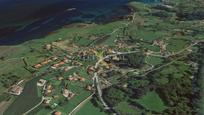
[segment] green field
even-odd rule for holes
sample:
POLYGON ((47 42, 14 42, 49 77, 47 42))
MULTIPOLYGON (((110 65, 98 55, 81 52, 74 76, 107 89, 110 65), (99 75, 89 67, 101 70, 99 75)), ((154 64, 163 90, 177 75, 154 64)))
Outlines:
POLYGON ((75 114, 78 115, 107 115, 107 114, 101 111, 100 110, 100 109, 96 107, 89 101, 75 114))
POLYGON ((144 107, 146 109, 151 111, 160 112, 164 111, 166 108, 166 106, 165 106, 163 101, 162 101, 156 92, 149 92, 141 98, 135 101, 144 107))
POLYGON ((120 103, 116 106, 115 110, 121 114, 122 115, 141 115, 141 111, 137 108, 133 106, 129 105, 130 104, 126 102, 122 102, 120 103))
POLYGON ((37 85, 36 84, 39 78, 36 78, 32 80, 27 83, 26 84, 26 85, 23 92, 10 106, 5 112, 4 114, 7 115, 21 115, 30 109, 41 101, 41 97, 38 97, 37 85))

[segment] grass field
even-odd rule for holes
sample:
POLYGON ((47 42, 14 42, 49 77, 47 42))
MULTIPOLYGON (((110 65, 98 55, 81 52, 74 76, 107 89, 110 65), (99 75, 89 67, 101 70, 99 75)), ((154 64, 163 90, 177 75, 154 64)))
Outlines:
POLYGON ((146 57, 146 60, 148 64, 157 65, 162 64, 163 61, 164 60, 158 57, 149 56, 151 57, 146 57))
POLYGON ((28 110, 34 106, 41 101, 41 97, 38 97, 37 85, 36 84, 39 78, 36 78, 32 80, 27 83, 22 94, 15 100, 5 112, 4 115, 21 115, 28 110))
POLYGON ((101 111, 100 110, 100 109, 96 107, 89 101, 75 114, 78 115, 107 115, 107 114, 101 111))
POLYGON ((135 101, 138 103, 148 110, 157 112, 161 112, 166 109, 166 108, 163 102, 156 92, 148 92, 146 95, 141 98, 135 101))
POLYGON ((117 111, 122 115, 141 115, 141 111, 135 107, 134 107, 130 105, 126 102, 121 102, 116 106, 115 110, 117 111))

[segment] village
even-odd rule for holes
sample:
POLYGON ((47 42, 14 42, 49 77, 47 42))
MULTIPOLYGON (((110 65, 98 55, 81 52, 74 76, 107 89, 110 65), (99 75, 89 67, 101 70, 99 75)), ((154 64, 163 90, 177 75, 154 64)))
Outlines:
MULTIPOLYGON (((123 74, 127 73, 131 71, 137 72, 139 74, 142 72, 151 70, 155 65, 150 64, 146 61, 140 71, 137 69, 131 67, 125 55, 130 53, 140 53, 147 57, 152 56, 164 58, 175 54, 174 52, 168 52, 166 49, 167 44, 162 40, 153 40, 152 45, 160 48, 160 52, 156 52, 151 50, 147 50, 143 52, 137 52, 141 49, 135 51, 131 51, 132 47, 127 45, 123 43, 119 43, 113 48, 105 46, 98 46, 93 48, 89 48, 74 50, 73 51, 74 47, 65 47, 61 48, 56 45, 58 43, 45 44, 44 49, 49 52, 50 52, 49 57, 36 64, 31 67, 35 70, 37 74, 39 72, 44 73, 37 77, 39 77, 38 83, 36 83, 38 91, 38 95, 42 98, 41 104, 46 108, 51 108, 49 109, 58 115, 62 115, 60 114, 70 112, 63 109, 67 105, 73 101, 77 101, 74 99, 80 99, 76 102, 81 103, 87 97, 97 92, 101 92, 100 90, 107 87, 111 86, 113 82, 109 78, 107 79, 108 74, 105 72, 109 71, 109 72, 117 70, 123 74), (98 80, 95 74, 98 74, 100 79, 99 80, 101 86, 98 86, 94 80, 98 80), (120 67, 121 64, 127 66, 127 69, 121 69, 122 66, 120 67), (124 49, 128 51, 124 53, 124 49), (98 63, 97 67, 95 64, 98 63)), ((9 93, 13 95, 20 95, 23 91, 23 86, 19 85, 24 81, 20 81, 20 82, 14 85, 9 89, 9 93)), ((77 103, 73 105, 70 104, 72 107, 77 106, 77 103)), ((104 106, 107 104, 104 101, 104 106)), ((102 95, 101 100, 103 101, 102 95)), ((34 107, 30 110, 35 109, 34 107)), ((100 93, 97 95, 101 95, 100 93)))
MULTIPOLYGON (((80 22, 64 26, 60 29, 52 32, 42 38, 31 40, 5 51, 5 55, 0 59, 2 70, 1 78, 2 93, 0 96, 3 104, 8 106, 0 106, 5 108, 5 115, 19 114, 20 115, 30 115, 34 114, 39 115, 105 115, 109 114, 130 115, 158 115, 163 114, 168 115, 177 114, 186 115, 195 114, 197 110, 196 104, 192 103, 192 97, 198 100, 200 83, 198 76, 199 71, 202 73, 200 66, 203 43, 203 21, 199 20, 188 20, 189 17, 184 18, 188 13, 187 11, 197 8, 199 1, 192 7, 184 2, 179 2, 176 0, 169 4, 161 5, 151 5, 138 2, 130 2, 125 9, 131 11, 126 15, 115 19, 114 16, 110 15, 111 21, 98 23, 96 17, 96 22, 80 22)), ((106 15, 101 18, 108 18, 106 15)), ((44 21, 43 25, 48 22, 44 21)), ((190 17, 192 16, 190 11, 190 17)))
MULTIPOLYGON (((105 60, 101 63, 103 67, 95 68, 94 67, 94 65, 83 65, 83 62, 80 61, 91 61, 95 62, 98 55, 99 59, 103 55, 98 54, 100 53, 96 51, 92 48, 84 50, 70 53, 72 55, 67 55, 63 57, 52 56, 51 58, 46 59, 41 62, 38 63, 33 66, 36 70, 38 70, 46 66, 49 66, 50 68, 51 69, 63 72, 67 72, 72 69, 75 68, 81 67, 86 70, 89 76, 92 75, 96 70, 94 69, 98 69, 97 71, 102 72, 105 70, 103 69, 110 70, 112 69, 116 66, 112 63, 107 63, 107 59, 105 60), (77 59, 79 60, 74 60, 77 59)), ((144 55, 149 56, 160 56, 164 58, 165 54, 171 55, 169 54, 174 54, 174 52, 170 53, 171 52, 166 52, 165 53, 167 44, 164 41, 156 40, 152 43, 153 46, 157 46, 161 49, 160 50, 159 52, 155 52, 150 50, 147 50, 144 54, 144 55)), ((73 75, 70 75, 66 77, 62 76, 58 76, 56 79, 60 81, 67 80, 72 82, 75 81, 85 82, 86 78, 77 73, 73 73, 73 75)), ((116 46, 119 48, 114 48, 114 49, 106 47, 98 47, 94 49, 100 49, 104 50, 99 52, 105 51, 105 55, 114 54, 118 52, 114 50, 121 49, 125 49, 123 48, 128 47, 124 44, 120 43, 116 46)), ((43 92, 47 92, 44 94, 48 94, 52 92, 52 87, 51 85, 47 86, 47 80, 41 78, 37 84, 40 87, 44 87, 42 91, 43 92)), ((15 95, 19 95, 22 93, 23 89, 24 88, 19 85, 24 81, 19 81, 21 82, 17 83, 10 88, 9 93, 15 95)), ((55 46, 50 44, 46 44, 45 47, 46 50, 51 51, 55 46)), ((116 56, 111 57, 112 61, 119 61, 123 58, 116 56)), ((65 88, 67 95, 68 95, 72 97, 74 96, 74 94, 66 88, 65 88), (69 91, 71 94, 69 95, 69 91)), ((94 89, 92 83, 92 85, 88 84, 86 88, 90 91, 94 89)), ((72 51, 73 50, 69 47, 68 51, 72 51)), ((49 77, 48 80, 49 82, 49 77)))

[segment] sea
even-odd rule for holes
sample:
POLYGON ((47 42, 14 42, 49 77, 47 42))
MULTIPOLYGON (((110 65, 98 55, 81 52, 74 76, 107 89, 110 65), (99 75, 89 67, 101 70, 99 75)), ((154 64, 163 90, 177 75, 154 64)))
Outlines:
POLYGON ((160 0, 0 0, 0 45, 17 45, 29 40, 41 38, 54 31, 61 28, 66 25, 73 23, 79 22, 90 23, 104 23, 110 21, 114 16, 119 17, 128 13, 128 10, 124 8, 124 5, 131 1, 137 1, 147 3, 151 3, 160 2, 160 0))

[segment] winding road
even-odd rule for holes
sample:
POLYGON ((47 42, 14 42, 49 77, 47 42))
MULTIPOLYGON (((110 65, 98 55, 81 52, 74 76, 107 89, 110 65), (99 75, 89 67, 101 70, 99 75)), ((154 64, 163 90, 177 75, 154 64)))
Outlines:
MULTIPOLYGON (((99 78, 97 70, 94 74, 93 81, 94 79, 94 86, 96 87, 98 94, 100 100, 105 108, 106 109, 110 109, 110 108, 106 103, 103 98, 103 93, 101 88, 99 78)), ((115 54, 111 54, 104 57, 98 60, 96 64, 95 65, 95 69, 97 69, 102 61, 105 61, 103 60, 111 57, 119 55, 123 55, 135 53, 140 52, 138 51, 130 51, 128 52, 118 52, 115 54)))

